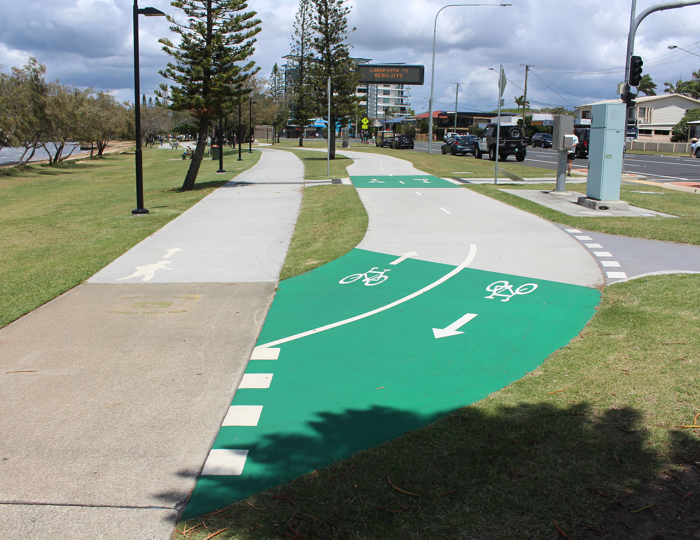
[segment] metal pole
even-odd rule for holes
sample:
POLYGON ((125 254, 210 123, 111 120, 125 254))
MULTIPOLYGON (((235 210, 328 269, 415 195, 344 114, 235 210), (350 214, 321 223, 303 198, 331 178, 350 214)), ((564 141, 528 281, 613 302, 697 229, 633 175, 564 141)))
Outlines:
POLYGON ((218 173, 223 173, 227 172, 223 169, 223 149, 224 145, 223 132, 223 120, 220 116, 219 127, 219 170, 215 171, 218 173))
POLYGON ((432 49, 431 85, 431 89, 429 101, 429 114, 428 153, 432 153, 433 117, 434 91, 435 59, 436 33, 437 18, 442 10, 449 7, 467 7, 484 6, 503 7, 512 6, 512 4, 451 4, 442 7, 436 14, 434 22, 434 31, 432 49))
POLYGON ((141 139, 140 104, 139 42, 138 19, 138 0, 134 0, 133 9, 134 56, 135 96, 135 120, 136 142, 135 158, 136 180, 136 188, 137 208, 132 211, 132 215, 145 215, 149 213, 149 210, 144 208, 142 156, 141 139))
POLYGON ((242 161, 242 145, 243 141, 241 139, 241 105, 240 96, 239 96, 238 127, 238 133, 239 131, 238 138, 239 138, 238 143, 239 156, 237 160, 238 161, 242 161))
POLYGON ((249 130, 251 134, 249 138, 249 154, 252 153, 252 135, 254 132, 252 122, 252 99, 249 99, 249 130))
POLYGON ((457 126, 457 121, 458 101, 458 97, 459 87, 462 83, 449 83, 451 84, 455 84, 456 86, 455 108, 454 127, 454 131, 456 134, 457 126))
POLYGON ((330 176, 330 166, 331 144, 331 94, 331 78, 329 75, 328 80, 327 90, 328 94, 328 110, 327 133, 327 175, 330 176))
POLYGON ((502 98, 503 88, 501 88, 501 82, 503 78, 503 64, 500 65, 499 88, 498 108, 497 127, 496 142, 495 155, 495 169, 494 184, 497 185, 498 179, 498 166, 499 152, 500 138, 501 102, 502 98))

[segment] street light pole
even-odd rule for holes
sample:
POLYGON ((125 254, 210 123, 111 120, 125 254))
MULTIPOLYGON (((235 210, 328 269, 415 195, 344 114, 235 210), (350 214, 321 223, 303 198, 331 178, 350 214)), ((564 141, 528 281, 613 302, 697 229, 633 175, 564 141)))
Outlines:
POLYGON ((252 105, 258 103, 251 101, 253 100, 249 100, 249 123, 251 135, 249 139, 249 154, 252 153, 252 134, 254 133, 254 129, 252 123, 252 105))
POLYGON ((238 161, 242 161, 242 145, 243 141, 241 135, 242 135, 241 131, 241 109, 242 105, 241 104, 240 97, 239 95, 238 125, 239 139, 238 144, 239 156, 237 160, 238 161))
POLYGON ((504 7, 512 6, 512 4, 451 4, 442 7, 436 14, 434 22, 434 30, 432 50, 431 88, 429 103, 429 128, 428 139, 429 143, 428 148, 428 153, 432 153, 433 117, 434 93, 435 56, 436 40, 436 32, 437 18, 441 11, 449 7, 470 7, 481 6, 504 7))
POLYGON ((675 45, 670 45, 669 44, 668 49, 679 49, 690 54, 692 54, 700 57, 700 54, 698 54, 683 48, 675 45))
POLYGON ((138 4, 138 0, 134 0, 133 9, 133 28, 134 50, 134 68, 135 90, 135 134, 136 142, 135 159, 136 181, 136 190, 137 208, 132 211, 132 215, 147 215, 150 211, 144 208, 142 154, 141 139, 140 104, 140 78, 139 55, 139 42, 138 15, 142 14, 146 16, 166 16, 163 12, 151 7, 139 9, 138 4))
POLYGON ((215 171, 218 173, 223 173, 227 172, 223 169, 223 149, 224 145, 223 128, 223 117, 220 116, 219 123, 219 170, 215 171))

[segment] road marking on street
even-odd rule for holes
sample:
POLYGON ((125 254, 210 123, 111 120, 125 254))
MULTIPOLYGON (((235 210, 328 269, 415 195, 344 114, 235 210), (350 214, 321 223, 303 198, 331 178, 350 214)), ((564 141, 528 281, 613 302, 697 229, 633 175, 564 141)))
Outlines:
POLYGON ((165 259, 170 258, 174 253, 182 251, 182 250, 178 248, 175 248, 167 250, 166 254, 161 258, 165 259))
POLYGON ((280 351, 279 349, 261 349, 255 348, 251 356, 250 360, 278 360, 280 351))
POLYGON ((607 272, 607 277, 613 279, 627 279, 627 276, 625 272, 607 272))
POLYGON ((594 252, 594 255, 597 257, 612 257, 612 254, 609 252, 594 252))
POLYGON ((465 333, 457 330, 477 316, 477 314, 468 313, 461 317, 456 321, 443 329, 433 328, 433 332, 436 339, 462 334, 465 333))
POLYGON ((419 192, 415 191, 416 194, 422 196, 423 194, 419 192))
POLYGON ((405 260, 410 257, 418 256, 418 253, 414 251, 410 252, 409 252, 401 254, 399 258, 389 263, 391 265, 397 265, 404 261, 405 260))
POLYGON ((575 236, 575 238, 582 241, 587 240, 589 241, 593 239, 589 236, 575 236))
POLYGON ((446 213, 449 214, 450 214, 452 213, 444 208, 440 207, 440 211, 441 210, 446 213))
POLYGON ((617 261, 600 261, 600 264, 604 267, 619 267, 621 266, 619 262, 617 261))
POLYGON ((405 184, 405 182, 403 181, 398 181, 402 184, 405 184))
POLYGON ((270 387, 271 381, 273 377, 273 374, 252 373, 249 374, 247 373, 243 375, 241 382, 238 387, 238 389, 266 389, 270 387))
POLYGON ((591 249, 602 249, 603 247, 601 244, 597 243, 586 243, 585 246, 591 249))
POLYGON ((238 476, 242 474, 249 450, 227 449, 211 449, 203 468, 201 475, 238 476))
POLYGON ((315 334, 347 324, 363 319, 382 312, 413 299, 445 282, 465 268, 474 260, 477 252, 477 246, 471 243, 469 253, 463 262, 445 275, 431 284, 405 297, 384 306, 360 315, 307 331, 261 345, 255 348, 254 352, 315 334))
POLYGON ((222 424, 222 426, 257 426, 264 406, 239 405, 241 406, 230 406, 222 424))
POLYGON ((571 233, 576 233, 580 234, 582 232, 578 229, 565 229, 566 232, 571 233))
POLYGON ((160 262, 151 264, 135 267, 135 272, 128 276, 116 279, 115 281, 121 281, 137 277, 143 276, 142 282, 149 281, 153 278, 156 271, 161 269, 168 270, 172 270, 172 268, 168 268, 164 265, 170 264, 171 261, 158 261, 160 262))

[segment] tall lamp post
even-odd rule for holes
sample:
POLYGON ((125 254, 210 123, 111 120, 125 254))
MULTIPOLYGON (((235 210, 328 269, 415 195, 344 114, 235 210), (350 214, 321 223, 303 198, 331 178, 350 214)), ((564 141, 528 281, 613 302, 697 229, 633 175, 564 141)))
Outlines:
POLYGON ((142 153, 141 144, 140 99, 139 47, 138 15, 153 16, 165 16, 165 13, 153 7, 138 9, 138 0, 134 0, 133 9, 134 60, 135 88, 135 121, 136 143, 135 157, 136 181, 137 208, 132 211, 132 215, 147 215, 150 211, 144 208, 143 189, 142 153))
POLYGON ((249 100, 249 123, 251 135, 249 138, 249 154, 252 153, 252 135, 254 134, 254 130, 252 122, 252 105, 258 103, 251 100, 249 100))
POLYGON ((700 54, 698 54, 683 48, 675 45, 670 45, 669 44, 668 49, 679 49, 690 54, 692 54, 696 56, 700 56, 700 54))
POLYGON ((428 148, 428 153, 432 153, 433 117, 434 89, 435 58, 436 36, 436 32, 437 18, 441 11, 449 7, 471 7, 480 6, 503 7, 512 6, 512 4, 480 4, 452 4, 444 6, 436 13, 434 24, 434 31, 432 51, 432 63, 431 86, 431 90, 429 104, 429 128, 428 139, 429 143, 428 148))
POLYGON ((239 156, 237 160, 238 161, 243 161, 242 158, 242 147, 243 139, 242 141, 241 118, 241 107, 240 94, 239 96, 238 119, 238 144, 239 156))
POLYGON ((223 123, 223 117, 220 116, 219 123, 219 134, 218 132, 219 138, 219 170, 215 171, 218 173, 223 173, 227 172, 223 168, 223 150, 224 146, 223 123))

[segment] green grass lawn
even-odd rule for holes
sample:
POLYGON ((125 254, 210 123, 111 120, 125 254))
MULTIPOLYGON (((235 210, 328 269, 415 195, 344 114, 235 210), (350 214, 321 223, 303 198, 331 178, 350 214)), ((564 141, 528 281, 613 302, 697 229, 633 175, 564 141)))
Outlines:
POLYGON ((184 192, 179 190, 190 162, 181 160, 182 150, 144 149, 143 155, 145 207, 150 210, 149 216, 131 217, 131 210, 135 208, 134 154, 112 155, 101 158, 66 162, 52 166, 32 165, 21 170, 3 169, 0 178, 0 288, 0 328, 80 283, 200 200, 218 186, 257 162, 261 153, 243 154, 243 162, 235 162, 232 150, 225 154, 227 175, 217 175, 218 161, 204 159, 194 191, 184 192))

